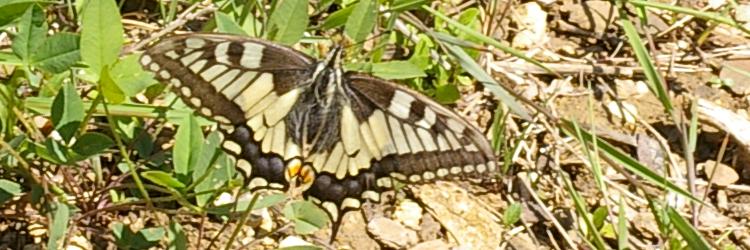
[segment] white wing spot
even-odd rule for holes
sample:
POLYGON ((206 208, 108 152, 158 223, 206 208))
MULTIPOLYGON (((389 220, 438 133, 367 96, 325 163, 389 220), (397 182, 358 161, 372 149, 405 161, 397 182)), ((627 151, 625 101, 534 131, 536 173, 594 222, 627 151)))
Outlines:
POLYGON ((392 96, 390 105, 387 109, 394 115, 402 119, 405 119, 409 117, 411 107, 411 103, 416 99, 414 97, 402 91, 395 90, 393 98, 392 96))
POLYGON ((201 73, 200 76, 206 81, 210 81, 220 74, 224 73, 227 69, 227 67, 223 65, 218 64, 212 66, 206 70, 201 73))
POLYGON ((243 53, 240 59, 240 64, 245 67, 252 69, 259 68, 260 64, 263 54, 264 46, 256 43, 247 42, 243 44, 243 53))
POLYGON ((152 59, 149 55, 142 55, 141 60, 140 58, 140 63, 143 65, 149 65, 151 63, 152 59))
POLYGON ((180 90, 183 96, 188 97, 192 96, 191 95, 191 89, 187 87, 181 87, 180 90))
POLYGON ((228 48, 231 42, 222 42, 217 45, 214 52, 217 62, 225 64, 231 64, 228 59, 229 59, 228 55, 227 54, 228 48))
POLYGON ((202 103, 200 99, 196 97, 192 97, 191 99, 190 97, 190 103, 195 107, 200 107, 202 103))
POLYGON ((197 59, 202 55, 202 52, 200 51, 196 51, 196 52, 188 54, 188 55, 183 57, 180 61, 184 66, 187 66, 194 62, 197 59))
POLYGON ((188 48, 192 48, 194 49, 201 48, 205 45, 205 41, 203 39, 197 38, 189 38, 185 40, 185 46, 188 48))
POLYGON ((197 73, 201 71, 207 62, 207 60, 200 60, 196 62, 189 66, 189 69, 195 73, 197 73))

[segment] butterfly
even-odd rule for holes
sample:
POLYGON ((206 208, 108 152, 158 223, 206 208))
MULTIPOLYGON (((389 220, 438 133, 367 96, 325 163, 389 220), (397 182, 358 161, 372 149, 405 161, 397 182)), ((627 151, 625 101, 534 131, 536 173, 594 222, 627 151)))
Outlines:
POLYGON ((287 191, 293 183, 301 182, 305 189, 302 194, 326 211, 332 222, 332 240, 336 234, 342 218, 347 211, 359 210, 364 201, 378 201, 381 192, 391 189, 396 181, 409 184, 425 183, 447 178, 488 175, 497 171, 495 154, 485 136, 457 114, 420 93, 394 83, 362 73, 344 71, 342 67, 342 49, 336 48, 320 61, 292 48, 258 39, 233 35, 194 33, 168 37, 148 49, 139 60, 145 69, 153 72, 158 81, 170 84, 174 92, 189 106, 201 115, 217 122, 223 135, 222 147, 235 162, 250 190, 265 188, 287 191))

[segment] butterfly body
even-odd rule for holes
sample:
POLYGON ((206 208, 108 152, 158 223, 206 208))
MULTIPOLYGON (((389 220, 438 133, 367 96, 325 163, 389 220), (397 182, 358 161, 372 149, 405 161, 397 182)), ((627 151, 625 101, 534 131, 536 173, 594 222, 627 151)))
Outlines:
POLYGON ((341 50, 337 48, 323 60, 318 61, 296 50, 261 40, 237 36, 209 34, 191 34, 170 37, 149 49, 140 59, 144 68, 154 72, 158 80, 169 83, 182 100, 202 115, 218 122, 225 136, 222 146, 236 161, 237 168, 243 171, 247 183, 252 188, 288 189, 292 180, 300 176, 308 178, 308 187, 303 194, 327 211, 334 223, 334 233, 342 216, 346 211, 359 209, 364 200, 379 200, 379 193, 392 187, 394 180, 407 183, 423 183, 445 178, 489 174, 496 170, 495 156, 484 135, 453 112, 422 95, 399 85, 364 74, 343 71, 341 64, 341 50))

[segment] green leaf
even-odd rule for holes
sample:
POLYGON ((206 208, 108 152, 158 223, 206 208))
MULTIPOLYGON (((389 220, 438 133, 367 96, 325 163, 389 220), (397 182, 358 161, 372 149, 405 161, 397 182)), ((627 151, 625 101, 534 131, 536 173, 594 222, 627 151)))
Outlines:
POLYGON ((4 27, 23 15, 27 11, 30 6, 34 5, 38 2, 46 2, 41 0, 0 0, 0 12, 3 15, 0 15, 0 27, 4 27))
POLYGON ((523 208, 521 204, 516 202, 511 204, 510 205, 506 210, 504 213, 503 218, 503 224, 507 227, 509 227, 513 225, 519 221, 522 212, 522 208, 523 208))
POLYGON ((9 180, 4 179, 0 179, 0 205, 2 205, 6 201, 20 194, 22 191, 20 184, 14 182, 9 180))
POLYGON ((87 1, 82 13, 81 46, 81 56, 83 60, 89 67, 88 72, 94 76, 99 76, 104 68, 108 65, 113 65, 117 59, 123 44, 123 39, 124 33, 118 6, 114 0, 100 0, 98 1, 87 1))
POLYGON ((162 228, 146 228, 141 230, 137 233, 132 232, 129 227, 119 222, 112 223, 112 231, 115 237, 115 243, 119 249, 147 249, 156 245, 163 238, 166 231, 162 228))
POLYGON ((176 134, 175 145, 173 149, 173 162, 175 171, 180 179, 184 181, 188 180, 193 169, 197 162, 200 155, 203 142, 203 134, 194 116, 190 115, 189 119, 184 120, 180 124, 176 134))
POLYGON ((51 118, 56 130, 57 130, 65 141, 69 141, 78 128, 78 125, 82 122, 84 115, 83 103, 73 84, 67 83, 59 91, 53 102, 51 112, 51 118))
POLYGON ((159 83, 153 79, 153 74, 143 69, 138 61, 141 54, 132 54, 118 60, 109 71, 111 78, 115 84, 122 92, 127 97, 132 97, 141 92, 150 86, 159 83))
MULTIPOLYGON (((219 132, 215 131, 208 135, 202 147, 199 159, 192 174, 194 181, 202 180, 195 186, 195 192, 201 192, 213 190, 219 188, 231 179, 234 174, 234 166, 219 147, 221 140, 219 132), (210 161, 215 160, 214 163, 210 161)), ((212 193, 207 193, 196 196, 196 204, 201 207, 205 205, 213 195, 212 193)))
POLYGON ((114 141, 107 136, 103 134, 95 132, 90 132, 82 135, 77 139, 76 143, 72 146, 72 150, 76 153, 82 156, 87 157, 100 153, 104 150, 114 145, 114 141))
POLYGON ((344 25, 354 9, 355 5, 351 5, 336 11, 327 17, 323 23, 320 27, 321 30, 326 30, 340 27, 340 26, 344 25))
POLYGON ((180 224, 172 221, 169 225, 167 232, 168 242, 167 250, 186 250, 188 241, 187 237, 180 224))
POLYGON ((0 135, 4 130, 4 126, 11 127, 13 123, 12 118, 14 103, 14 96, 8 85, 0 84, 0 135))
POLYGON ((125 100, 126 96, 120 88, 111 77, 110 71, 108 67, 106 67, 100 72, 102 73, 100 78, 101 90, 104 96, 110 103, 117 104, 121 103, 125 100))
POLYGON ((53 209, 53 213, 51 216, 51 221, 49 229, 49 238, 47 244, 47 249, 62 249, 63 243, 68 226, 69 217, 70 213, 69 208, 66 204, 60 203, 55 203, 53 209))
POLYGON ((712 249, 706 241, 695 228, 678 213, 675 209, 668 205, 666 208, 667 215, 677 231, 682 235, 683 239, 687 242, 691 249, 705 250, 712 249))
POLYGON ((364 41, 374 28, 377 15, 377 1, 373 0, 361 0, 355 5, 356 6, 347 20, 344 30, 346 35, 357 43, 364 41))
POLYGON ((52 73, 60 73, 67 70, 77 62, 80 60, 80 51, 79 46, 80 36, 71 33, 61 32, 46 38, 34 55, 32 61, 34 66, 52 73))
POLYGON ((230 16, 222 12, 217 11, 215 14, 215 20, 217 27, 218 32, 239 35, 243 36, 247 36, 247 34, 237 22, 230 16))
POLYGON ((292 220, 295 224, 295 232, 299 234, 308 234, 316 231, 325 226, 329 219, 326 213, 314 204, 308 201, 296 201, 288 203, 283 210, 284 216, 288 219, 292 220))
POLYGON ((155 170, 151 171, 146 171, 140 174, 141 176, 158 185, 165 187, 177 189, 182 189, 186 187, 184 183, 181 182, 175 178, 170 174, 162 171, 155 170))
POLYGON ((457 86, 454 84, 443 84, 445 85, 440 85, 436 86, 435 99, 439 102, 444 104, 455 103, 460 97, 460 93, 457 86))
POLYGON ((288 45, 294 44, 300 40, 309 23, 309 19, 307 11, 308 7, 308 0, 278 0, 277 4, 270 16, 270 22, 272 26, 269 38, 280 43, 288 45))
POLYGON ((47 28, 44 11, 36 4, 28 7, 28 8, 22 16, 17 26, 18 31, 11 45, 12 49, 16 55, 21 58, 24 62, 28 63, 39 46, 46 36, 47 28))
POLYGON ((422 69, 408 61, 387 61, 389 62, 373 63, 372 66, 372 74, 379 77, 390 80, 397 79, 405 79, 419 77, 425 77, 426 75, 422 69))
POLYGON ((504 104, 508 106, 511 111, 526 120, 531 120, 529 113, 520 102, 499 84, 485 71, 462 49, 454 45, 449 44, 445 44, 445 46, 448 50, 459 62, 464 70, 465 70, 483 84, 483 86, 491 92, 504 104))

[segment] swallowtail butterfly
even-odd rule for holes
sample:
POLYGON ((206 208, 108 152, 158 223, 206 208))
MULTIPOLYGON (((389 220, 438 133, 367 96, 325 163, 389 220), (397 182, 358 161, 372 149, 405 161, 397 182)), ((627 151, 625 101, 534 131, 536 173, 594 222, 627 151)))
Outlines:
POLYGON ((217 122, 224 135, 222 147, 236 162, 251 189, 264 188, 287 190, 295 180, 307 185, 303 195, 324 209, 333 221, 333 239, 344 212, 359 209, 364 200, 379 201, 380 193, 392 187, 395 180, 406 183, 421 183, 453 177, 486 175, 496 170, 496 158, 485 136, 455 113, 423 95, 388 81, 363 74, 343 71, 341 64, 341 49, 334 49, 324 60, 319 61, 291 48, 253 38, 216 34, 188 34, 169 37, 148 49, 139 60, 144 68, 153 72, 159 81, 169 83, 182 100, 202 115, 217 122))

